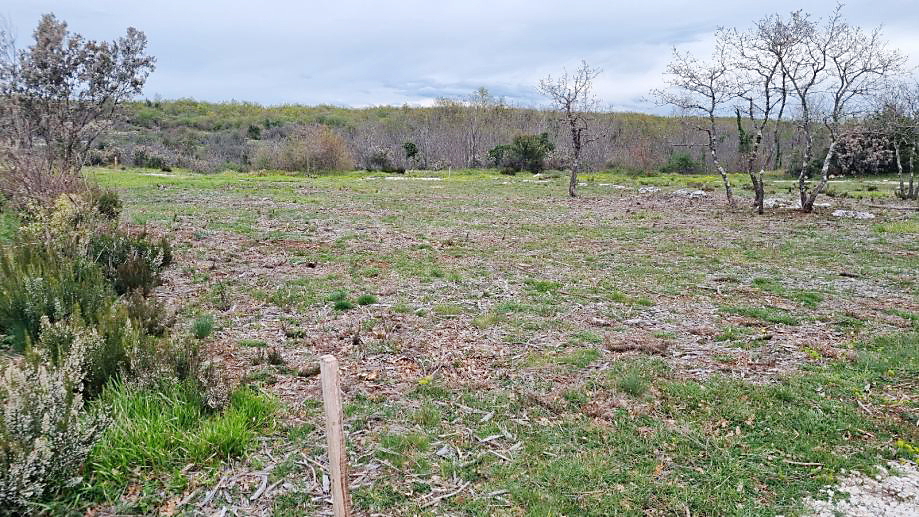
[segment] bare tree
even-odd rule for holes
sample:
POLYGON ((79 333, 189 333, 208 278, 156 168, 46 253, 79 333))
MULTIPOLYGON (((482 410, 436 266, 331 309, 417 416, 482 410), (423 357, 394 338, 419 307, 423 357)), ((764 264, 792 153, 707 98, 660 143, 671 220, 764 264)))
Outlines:
POLYGON ((735 69, 736 95, 740 102, 736 109, 738 130, 739 150, 744 159, 744 164, 754 189, 754 204, 759 214, 763 214, 765 191, 763 177, 765 165, 768 160, 761 160, 760 154, 765 131, 774 112, 778 109, 774 138, 777 150, 779 119, 783 113, 787 95, 781 70, 780 61, 770 49, 770 41, 762 39, 760 31, 754 30, 742 33, 736 30, 721 30, 717 35, 731 51, 731 62, 735 69), (740 112, 743 112, 751 130, 746 129, 740 112))
POLYGON ((879 98, 876 113, 866 121, 867 128, 883 138, 888 148, 892 148, 898 175, 898 186, 897 195, 904 199, 919 199, 919 191, 915 183, 914 159, 919 141, 919 83, 896 82, 890 85, 885 94, 879 98), (907 180, 904 174, 905 165, 909 173, 907 180))
POLYGON ((57 194, 79 188, 80 171, 88 151, 99 135, 110 126, 120 104, 138 94, 154 67, 154 58, 145 54, 147 40, 143 33, 128 27, 126 35, 111 42, 92 41, 68 31, 66 23, 49 14, 43 16, 34 32, 34 43, 27 49, 13 52, 13 57, 4 61, 0 81, 0 184, 7 196, 18 199, 47 200, 57 194))
POLYGON ((592 92, 593 81, 601 71, 588 65, 585 60, 571 76, 567 71, 554 80, 551 75, 540 81, 538 88, 539 92, 551 100, 554 111, 558 114, 569 131, 571 142, 571 152, 570 175, 568 192, 571 197, 577 197, 577 180, 580 169, 583 147, 601 137, 596 132, 591 114, 597 111, 599 102, 592 92))
POLYGON ((503 101, 493 97, 486 87, 480 87, 466 99, 467 128, 466 133, 466 166, 471 168, 482 166, 483 144, 484 134, 490 124, 494 122, 497 114, 503 107, 503 101))
POLYGON ((673 52, 673 58, 665 71, 668 88, 652 90, 652 94, 660 103, 675 106, 684 114, 691 116, 695 122, 695 129, 706 134, 708 148, 714 165, 721 176, 729 205, 736 206, 730 181, 727 173, 719 158, 718 145, 721 138, 717 118, 729 103, 736 98, 736 86, 728 53, 723 41, 719 39, 716 45, 716 49, 710 62, 702 62, 687 53, 681 53, 675 48, 673 52))
POLYGON ((799 128, 804 136, 804 152, 798 181, 801 209, 807 212, 812 211, 816 198, 826 187, 829 169, 837 146, 852 119, 862 113, 867 100, 880 92, 885 80, 902 67, 903 57, 895 50, 889 50, 878 28, 868 32, 849 24, 843 19, 840 4, 826 21, 815 21, 806 12, 794 11, 786 20, 776 15, 766 19, 759 27, 763 39, 770 42, 769 49, 780 64, 800 111, 799 128), (821 115, 829 137, 828 150, 822 164, 819 184, 811 187, 808 169, 813 156, 816 127, 821 115))

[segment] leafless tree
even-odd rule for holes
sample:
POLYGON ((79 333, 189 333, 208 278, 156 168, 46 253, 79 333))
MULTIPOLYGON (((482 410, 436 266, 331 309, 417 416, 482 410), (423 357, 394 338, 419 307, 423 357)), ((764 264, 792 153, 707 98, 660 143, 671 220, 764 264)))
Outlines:
POLYGON ((778 128, 787 97, 780 61, 770 49, 771 42, 762 38, 758 30, 743 32, 733 29, 719 31, 716 36, 731 52, 731 63, 733 68, 736 87, 736 97, 739 102, 736 108, 738 130, 739 150, 745 159, 745 168, 750 177, 755 196, 754 204, 759 214, 763 214, 765 193, 763 177, 766 160, 761 160, 761 150, 765 131, 776 111, 778 111, 774 136, 778 150, 778 128), (749 129, 745 128, 743 117, 746 118, 749 129))
POLYGON ((816 198, 826 187, 829 169, 837 146, 852 119, 863 112, 866 101, 881 90, 885 80, 902 67, 903 59, 897 50, 889 50, 878 28, 869 32, 845 22, 840 4, 826 20, 815 20, 802 11, 793 11, 787 19, 777 16, 769 17, 759 27, 763 39, 770 42, 769 49, 778 61, 800 111, 799 127, 804 137, 803 163, 798 181, 798 186, 802 211, 812 211, 816 198), (815 187, 810 184, 809 165, 813 158, 816 127, 821 117, 829 136, 829 146, 821 169, 820 180, 815 187))
POLYGON ((599 69, 590 67, 585 60, 573 74, 566 72, 554 79, 551 75, 540 81, 538 88, 540 93, 550 99, 554 110, 560 117, 570 133, 571 149, 570 175, 568 192, 571 197, 577 197, 578 174, 581 168, 582 152, 585 146, 599 138, 592 115, 598 108, 599 102, 592 92, 593 82, 601 71, 599 69))
POLYGON ((889 148, 893 148, 893 157, 898 171, 898 186, 897 195, 904 199, 919 199, 919 189, 915 182, 915 173, 914 168, 916 151, 919 146, 919 83, 913 80, 891 83, 884 95, 879 97, 874 115, 867 120, 868 129, 881 136, 889 148), (908 168, 908 180, 904 173, 904 168, 908 168))
POLYGON ((47 201, 47 197, 79 187, 80 171, 88 151, 99 135, 110 126, 120 104, 138 94, 154 67, 154 58, 145 54, 147 42, 144 33, 129 27, 125 35, 111 42, 90 41, 68 30, 66 23, 49 14, 43 16, 34 32, 34 43, 26 49, 12 52, 11 57, 2 61, 0 77, 0 185, 7 197, 47 201))
POLYGON ((732 206, 736 206, 730 181, 727 173, 719 158, 718 145, 721 138, 717 118, 732 100, 736 98, 736 86, 727 49, 723 41, 719 39, 710 62, 701 62, 688 53, 682 53, 674 48, 672 60, 665 71, 668 88, 652 90, 652 95, 665 105, 672 105, 696 122, 695 128, 706 135, 709 152, 715 166, 722 178, 728 203, 732 206))
POLYGON ((495 120, 504 106, 503 101, 493 97, 486 87, 480 87, 466 99, 466 155, 466 167, 482 167, 483 144, 484 134, 495 120))

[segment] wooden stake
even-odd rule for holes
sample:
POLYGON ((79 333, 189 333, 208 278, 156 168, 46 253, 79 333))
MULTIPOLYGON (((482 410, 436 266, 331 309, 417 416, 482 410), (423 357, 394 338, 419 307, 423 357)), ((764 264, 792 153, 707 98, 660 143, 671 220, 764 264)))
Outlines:
POLYGON ((341 396, 337 358, 331 355, 324 355, 320 361, 322 390, 326 419, 326 423, 331 489, 333 501, 333 509, 335 517, 350 517, 351 513, 350 509, 351 505, 349 491, 347 458, 344 441, 341 396))

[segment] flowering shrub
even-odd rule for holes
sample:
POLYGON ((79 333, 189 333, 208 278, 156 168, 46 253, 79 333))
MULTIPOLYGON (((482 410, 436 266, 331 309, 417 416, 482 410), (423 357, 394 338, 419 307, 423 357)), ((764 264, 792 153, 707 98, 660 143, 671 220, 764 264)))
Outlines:
POLYGON ((82 383, 86 363, 93 351, 101 346, 102 338, 94 331, 78 327, 66 322, 51 323, 44 317, 40 342, 24 356, 0 368, 0 513, 13 515, 22 513, 30 503, 71 482, 90 451, 92 445, 104 429, 106 422, 100 415, 83 413, 82 383))

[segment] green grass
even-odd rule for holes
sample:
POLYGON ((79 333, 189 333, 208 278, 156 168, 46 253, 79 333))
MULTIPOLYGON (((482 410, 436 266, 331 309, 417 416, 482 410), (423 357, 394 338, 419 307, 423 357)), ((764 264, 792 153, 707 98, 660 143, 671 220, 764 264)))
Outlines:
POLYGON ((232 393, 228 407, 221 412, 209 413, 195 389, 185 384, 166 383, 154 390, 144 390, 118 384, 109 387, 101 400, 110 410, 112 423, 92 450, 88 460, 87 485, 86 490, 105 500, 115 500, 122 489, 136 477, 140 469, 144 476, 179 475, 178 471, 191 463, 200 467, 216 465, 225 460, 242 456, 255 445, 257 437, 270 426, 278 404, 271 398, 246 388, 241 388, 232 393))
POLYGON ((214 328, 214 317, 210 314, 205 314, 197 317, 192 324, 192 334, 197 339, 204 339, 211 335, 214 328))
POLYGON ((647 390, 650 383, 640 372, 633 371, 629 371, 619 378, 616 385, 619 390, 633 397, 641 397, 647 390))
POLYGON ((797 289, 792 289, 785 287, 780 281, 773 279, 760 277, 753 280, 751 285, 764 291, 772 293, 797 302, 811 309, 815 309, 824 298, 822 294, 812 291, 797 289))
MULTIPOLYGON (((635 174, 617 171, 584 174, 578 204, 564 201, 566 177, 552 170, 539 185, 492 171, 410 171, 405 177, 436 176, 442 181, 382 181, 360 171, 317 176, 174 173, 171 177, 144 176, 142 170, 99 171, 100 180, 124 193, 126 220, 142 220, 157 231, 197 237, 177 244, 179 255, 218 264, 204 276, 181 270, 184 280, 201 282, 191 310, 224 311, 213 285, 228 271, 248 271, 232 281, 232 305, 278 315, 280 321, 243 322, 240 336, 262 324, 309 348, 308 336, 350 336, 358 324, 366 346, 340 348, 340 359, 359 368, 346 408, 348 429, 360 438, 348 443, 355 470, 374 474, 352 494, 358 512, 392 515, 603 515, 751 515, 798 514, 802 498, 835 481, 844 468, 866 471, 917 444, 914 359, 900 339, 851 341, 917 325, 907 309, 919 293, 913 264, 919 245, 895 215, 885 214, 865 226, 830 218, 823 210, 807 216, 777 209, 762 217, 721 212, 717 175, 635 174), (698 381, 691 358, 670 368, 666 359, 603 350, 604 341, 653 336, 679 348, 722 343, 703 365, 756 380, 749 383, 713 373, 698 381), (645 201, 633 190, 642 184, 662 186, 663 192, 692 185, 716 188, 702 212, 645 201), (826 344, 845 350, 852 363, 817 352, 812 359, 788 356, 796 369, 784 377, 749 367, 791 343, 816 352, 826 344), (347 313, 328 309, 359 305, 360 293, 385 293, 386 300, 347 313), (446 494, 467 481, 467 489, 428 508, 421 508, 429 494, 446 494), (398 361, 398 368, 376 371, 377 357, 398 361), (381 383, 398 396, 365 395, 381 383)), ((297 402, 291 416, 306 430, 264 443, 278 463, 271 476, 285 475, 294 486, 273 504, 278 516, 323 512, 325 503, 312 501, 311 475, 294 459, 323 461, 322 409, 297 402)), ((251 365, 246 378, 285 386, 298 369, 251 365)), ((839 195, 890 194, 889 184, 870 191, 874 179, 833 184, 839 195)), ((794 183, 777 174, 767 174, 767 196, 794 197, 794 183)), ((272 460, 250 454, 241 466, 255 472, 272 460)), ((149 492, 182 497, 188 489, 154 487, 149 492)), ((304 402, 319 403, 308 391, 304 402)))
POLYGON ((375 304, 379 301, 376 296, 371 294, 365 294, 358 297, 357 302, 358 305, 371 305, 375 304))
POLYGON ((356 306, 351 301, 345 300, 336 300, 333 304, 334 309, 340 311, 344 311, 349 310, 354 308, 356 306))
POLYGON ((914 218, 910 220, 892 222, 879 224, 875 226, 876 230, 880 233, 901 234, 919 234, 919 218, 914 218))
MULTIPOLYGON (((621 361, 609 377, 617 388, 631 397, 654 402, 628 410, 615 408, 602 420, 581 411, 597 395, 573 388, 563 393, 565 411, 550 425, 522 425, 520 415, 539 422, 554 416, 543 407, 507 403, 484 393, 452 396, 468 405, 500 412, 483 425, 477 417, 466 421, 481 436, 507 430, 524 448, 509 462, 487 460, 460 475, 483 484, 477 495, 453 498, 445 509, 473 515, 490 515, 486 492, 506 492, 512 514, 539 515, 639 515, 648 513, 706 515, 794 515, 800 513, 802 499, 833 483, 848 470, 871 472, 878 463, 894 457, 912 457, 919 433, 914 427, 915 403, 899 418, 877 418, 859 406, 887 404, 889 391, 919 376, 919 334, 909 333, 882 337, 858 344, 859 358, 854 363, 843 360, 820 364, 770 383, 754 383, 722 377, 701 381, 680 379, 658 363, 642 361, 621 361)), ((388 508, 413 508, 409 500, 388 500, 388 508)), ((379 500, 359 502, 369 508, 381 508, 379 500)), ((425 443, 422 437, 412 436, 413 443, 425 443)))
POLYGON ((0 243, 10 241, 13 237, 18 229, 19 223, 18 219, 14 215, 4 212, 0 212, 0 243))

